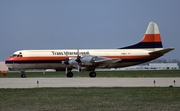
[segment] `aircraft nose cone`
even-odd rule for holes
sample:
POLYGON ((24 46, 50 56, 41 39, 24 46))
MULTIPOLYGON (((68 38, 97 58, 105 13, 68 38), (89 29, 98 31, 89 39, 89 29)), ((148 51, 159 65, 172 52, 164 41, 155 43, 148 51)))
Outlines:
POLYGON ((5 60, 5 64, 9 69, 12 68, 13 61, 12 61, 10 57, 5 60))
POLYGON ((5 60, 5 64, 8 64, 10 62, 10 58, 8 58, 5 60))
POLYGON ((6 59, 5 62, 6 65, 8 63, 8 59, 6 59))

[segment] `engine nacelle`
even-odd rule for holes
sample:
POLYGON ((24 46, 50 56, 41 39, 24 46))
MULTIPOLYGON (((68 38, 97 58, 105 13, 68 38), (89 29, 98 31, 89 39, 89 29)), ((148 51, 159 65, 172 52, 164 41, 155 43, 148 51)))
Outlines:
MULTIPOLYGON (((75 60, 77 59, 75 58, 69 58, 69 59, 67 63, 67 65, 78 65, 78 64, 75 60)), ((62 60, 62 64, 66 64, 65 62, 67 61, 63 61, 62 60)))
POLYGON ((69 63, 71 65, 78 65, 78 64, 75 60, 77 59, 75 58, 70 58, 69 63))
POLYGON ((82 65, 91 65, 93 61, 94 56, 82 56, 84 57, 81 57, 81 60, 80 58, 82 65))
MULTIPOLYGON (((80 64, 78 64, 77 60, 76 62, 77 58, 69 58, 68 65, 74 65, 72 66, 79 65, 86 66, 87 65, 92 65, 93 61, 97 60, 96 59, 96 56, 87 55, 83 56, 80 58, 81 63, 80 61, 80 64)), ((65 64, 63 60, 62 63, 64 63, 65 64)))

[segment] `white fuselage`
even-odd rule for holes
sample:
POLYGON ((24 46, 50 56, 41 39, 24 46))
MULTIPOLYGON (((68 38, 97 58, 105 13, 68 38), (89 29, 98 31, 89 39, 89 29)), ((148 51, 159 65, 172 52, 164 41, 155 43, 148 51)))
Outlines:
MULTIPOLYGON (((67 55, 70 59, 75 58, 76 58, 78 54, 77 50, 67 50, 63 49, 65 50, 23 50, 17 51, 10 57, 6 60, 6 64, 9 68, 16 69, 23 69, 21 70, 30 69, 51 69, 64 70, 66 66, 66 65, 61 62, 66 60, 67 55)), ((156 50, 160 50, 161 48, 159 49, 80 49, 79 51, 79 55, 82 56, 89 56, 87 55, 94 56, 98 56, 102 57, 111 58, 121 59, 121 61, 116 63, 107 63, 97 64, 99 65, 93 64, 96 66, 90 65, 89 66, 89 67, 102 68, 117 68, 129 66, 133 65, 138 64, 149 61, 158 57, 162 55, 154 55, 156 56, 149 55, 149 52, 156 50)), ((77 66, 76 65, 72 65, 67 65, 69 69, 70 68, 74 68, 77 66)), ((83 68, 83 66, 88 67, 88 65, 82 65, 83 68)))

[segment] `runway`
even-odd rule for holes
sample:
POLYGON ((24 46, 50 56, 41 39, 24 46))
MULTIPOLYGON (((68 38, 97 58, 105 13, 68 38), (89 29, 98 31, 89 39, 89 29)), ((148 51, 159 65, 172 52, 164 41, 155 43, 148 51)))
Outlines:
POLYGON ((173 86, 179 87, 180 85, 180 78, 0 78, 0 88, 27 88, 46 87, 168 87, 172 85, 173 86))

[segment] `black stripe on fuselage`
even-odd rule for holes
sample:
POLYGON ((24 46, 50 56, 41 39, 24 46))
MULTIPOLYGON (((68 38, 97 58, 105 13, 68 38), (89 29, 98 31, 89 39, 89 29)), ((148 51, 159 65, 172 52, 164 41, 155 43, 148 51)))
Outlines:
MULTIPOLYGON (((31 60, 27 61, 29 60, 14 61, 10 60, 9 62, 8 60, 4 63, 9 64, 31 64, 46 63, 62 63, 62 61, 60 60, 31 60)), ((121 59, 123 60, 119 62, 146 62, 151 60, 155 58, 149 58, 147 59, 121 59)))
POLYGON ((118 49, 135 49, 148 48, 162 48, 163 46, 162 47, 162 42, 140 42, 134 45, 129 46, 121 48, 118 49))

